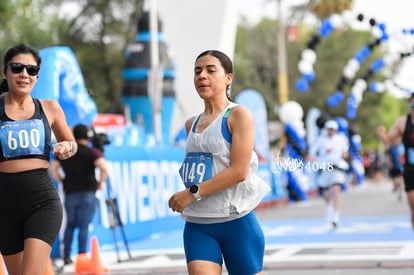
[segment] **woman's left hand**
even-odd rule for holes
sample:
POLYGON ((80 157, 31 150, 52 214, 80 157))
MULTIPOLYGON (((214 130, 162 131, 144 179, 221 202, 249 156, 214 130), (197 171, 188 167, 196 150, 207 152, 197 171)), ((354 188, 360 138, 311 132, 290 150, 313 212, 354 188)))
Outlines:
POLYGON ((67 141, 64 141, 53 144, 52 153, 56 154, 59 159, 64 160, 69 158, 73 156, 73 144, 71 144, 72 142, 67 141))

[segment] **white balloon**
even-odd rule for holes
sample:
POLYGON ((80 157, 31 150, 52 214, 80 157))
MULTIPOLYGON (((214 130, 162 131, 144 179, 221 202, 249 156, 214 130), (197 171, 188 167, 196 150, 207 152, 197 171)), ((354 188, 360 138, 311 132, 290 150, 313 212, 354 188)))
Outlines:
POLYGON ((351 92, 354 97, 357 104, 359 104, 362 100, 362 92, 364 92, 356 88, 352 90, 351 91, 351 92))
POLYGON ((312 62, 311 64, 310 62, 305 60, 300 60, 298 64, 298 69, 301 73, 305 75, 310 74, 313 70, 312 62))
POLYGON ((399 59, 399 55, 395 53, 389 53, 383 57, 384 64, 386 65, 390 65, 394 63, 399 59))
POLYGON ((302 120, 299 120, 291 122, 291 124, 296 131, 300 137, 304 137, 306 133, 304 126, 304 122, 302 120))
POLYGON ((358 71, 360 67, 360 63, 354 58, 353 58, 349 60, 347 64, 347 66, 351 67, 353 70, 358 71))
POLYGON ((360 65, 358 61, 355 59, 353 58, 349 60, 347 64, 343 70, 343 74, 346 78, 350 79, 354 78, 356 74, 360 67, 360 65))
POLYGON ((284 123, 293 123, 293 122, 302 120, 303 116, 303 110, 300 104, 294 101, 288 101, 281 106, 279 110, 279 116, 280 120, 284 123))
POLYGON ((341 16, 342 16, 344 23, 348 25, 349 26, 353 24, 355 20, 356 16, 355 15, 352 11, 348 10, 347 10, 343 12, 342 12, 341 16))
POLYGON ((330 20, 335 29, 340 28, 342 28, 344 26, 344 22, 342 17, 341 16, 337 14, 334 14, 330 16, 330 20))
POLYGON ((381 93, 385 91, 386 85, 387 84, 381 83, 377 83, 376 86, 376 90, 375 92, 381 93))
POLYGON ((384 83, 386 89, 389 90, 393 89, 395 86, 392 80, 388 79, 389 80, 385 80, 384 83))
POLYGON ((304 129, 302 129, 298 131, 298 136, 302 137, 303 139, 306 135, 306 130, 304 129))
POLYGON ((352 136, 352 140, 356 143, 361 143, 362 139, 360 135, 359 134, 355 134, 352 136))
POLYGON ((364 89, 365 91, 367 87, 367 83, 364 79, 360 78, 356 80, 354 85, 360 90, 364 91, 364 89))
POLYGON ((378 26, 373 26, 375 27, 372 27, 371 31, 372 35, 376 38, 380 38, 383 34, 383 32, 381 30, 378 26))
POLYGON ((302 52, 301 58, 302 56, 302 60, 305 60, 311 63, 312 64, 314 64, 316 60, 316 54, 314 50, 308 48, 306 49, 302 52))
POLYGON ((352 68, 348 66, 346 66, 343 70, 343 74, 347 79, 351 79, 354 78, 354 77, 356 73, 356 71, 352 68))

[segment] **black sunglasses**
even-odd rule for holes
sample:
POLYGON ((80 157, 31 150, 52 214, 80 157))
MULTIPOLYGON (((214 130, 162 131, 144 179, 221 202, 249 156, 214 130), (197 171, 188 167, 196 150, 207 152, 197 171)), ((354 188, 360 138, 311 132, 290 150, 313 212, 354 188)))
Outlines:
POLYGON ((27 72, 30 76, 36 76, 38 73, 40 69, 40 67, 35 65, 26 65, 19 63, 9 63, 8 65, 10 68, 12 72, 12 73, 17 74, 21 73, 23 70, 25 68, 27 72))

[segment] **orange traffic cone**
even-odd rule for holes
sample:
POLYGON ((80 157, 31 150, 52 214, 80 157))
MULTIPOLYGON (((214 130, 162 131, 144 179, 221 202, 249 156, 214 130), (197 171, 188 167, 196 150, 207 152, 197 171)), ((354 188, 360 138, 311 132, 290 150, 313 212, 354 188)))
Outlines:
POLYGON ((91 262, 87 254, 88 253, 80 253, 82 254, 78 254, 75 260, 74 267, 75 274, 89 274, 90 269, 91 265, 91 262))
POLYGON ((6 275, 6 271, 5 264, 4 264, 2 255, 0 253, 0 275, 6 275))
POLYGON ((91 239, 91 259, 90 274, 101 274, 109 272, 109 269, 103 266, 101 260, 99 249, 99 247, 98 240, 96 236, 93 236, 91 239))
POLYGON ((54 275, 54 271, 52 262, 51 258, 49 258, 44 274, 45 275, 54 275))

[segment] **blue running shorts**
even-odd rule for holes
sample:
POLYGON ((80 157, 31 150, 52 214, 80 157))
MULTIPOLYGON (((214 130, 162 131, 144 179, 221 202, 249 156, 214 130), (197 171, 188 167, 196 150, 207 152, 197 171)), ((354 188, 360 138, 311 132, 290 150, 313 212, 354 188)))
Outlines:
POLYGON ((240 218, 228 222, 208 224, 199 224, 186 222, 183 235, 184 237, 184 246, 187 263, 196 260, 204 260, 213 262, 222 265, 224 259, 227 270, 230 275, 251 275, 262 271, 263 267, 263 263, 265 242, 263 232, 253 211, 248 214, 240 218))

